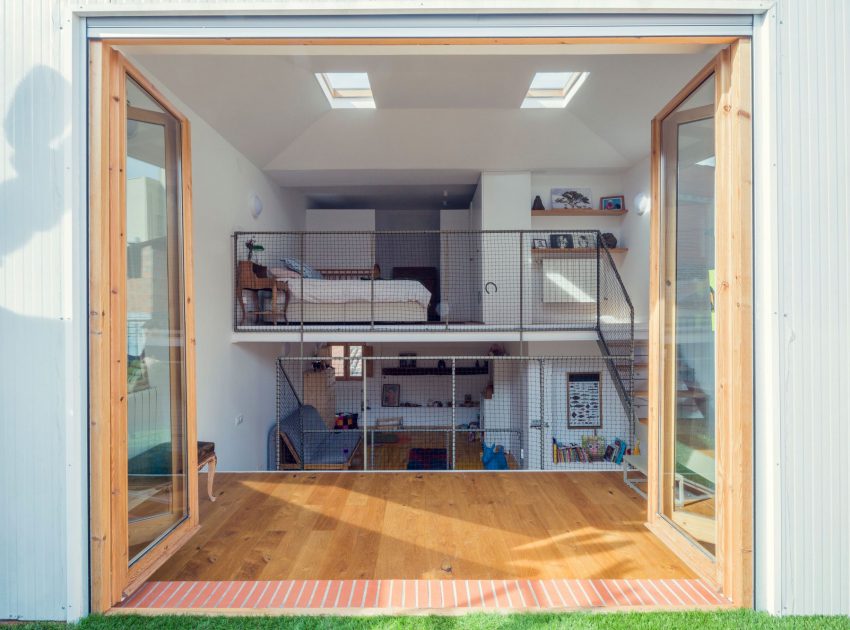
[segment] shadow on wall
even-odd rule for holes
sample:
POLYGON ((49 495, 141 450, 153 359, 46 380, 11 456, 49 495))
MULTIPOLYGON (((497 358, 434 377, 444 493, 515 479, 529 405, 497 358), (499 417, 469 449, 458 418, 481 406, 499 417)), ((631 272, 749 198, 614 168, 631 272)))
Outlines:
POLYGON ((0 478, 19 480, 0 490, 8 535, 27 552, 27 563, 20 563, 4 576, 12 587, 0 595, 0 618, 10 611, 25 618, 67 618, 61 602, 67 602, 64 559, 65 544, 60 527, 46 544, 32 540, 36 523, 55 523, 63 508, 65 481, 65 421, 68 410, 65 361, 71 329, 71 292, 85 289, 67 284, 67 256, 70 246, 70 200, 64 196, 69 121, 63 118, 71 87, 60 74, 47 67, 36 67, 21 80, 5 113, 0 148, 0 350, 0 478), (36 603, 26 588, 38 580, 43 596, 36 603), (36 488, 43 500, 30 500, 36 488))

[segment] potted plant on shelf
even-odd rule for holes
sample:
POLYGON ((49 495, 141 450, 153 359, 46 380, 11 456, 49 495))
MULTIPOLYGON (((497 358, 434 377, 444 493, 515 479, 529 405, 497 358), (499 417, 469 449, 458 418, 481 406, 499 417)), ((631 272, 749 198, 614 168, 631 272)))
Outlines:
POLYGON ((248 256, 247 260, 252 262, 253 255, 255 251, 264 251, 264 247, 260 244, 256 244, 253 239, 249 239, 245 244, 248 251, 248 256))

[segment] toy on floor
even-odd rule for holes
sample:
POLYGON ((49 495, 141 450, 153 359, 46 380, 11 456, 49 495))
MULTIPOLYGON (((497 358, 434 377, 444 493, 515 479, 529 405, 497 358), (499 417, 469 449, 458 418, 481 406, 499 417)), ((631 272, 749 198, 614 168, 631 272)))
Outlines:
POLYGON ((482 453, 481 460, 486 470, 508 470, 507 460, 502 446, 494 443, 492 446, 488 446, 486 443, 482 442, 482 453))

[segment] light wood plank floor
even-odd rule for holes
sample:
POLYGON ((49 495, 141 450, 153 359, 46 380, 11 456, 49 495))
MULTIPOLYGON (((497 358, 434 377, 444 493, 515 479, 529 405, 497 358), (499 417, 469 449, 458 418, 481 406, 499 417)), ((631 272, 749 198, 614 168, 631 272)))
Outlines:
MULTIPOLYGON (((609 578, 691 578, 695 575, 644 527, 645 502, 623 485, 619 473, 541 473, 314 473, 223 473, 216 476, 216 503, 201 499, 201 531, 154 575, 154 580, 402 579, 609 578)), ((199 487, 205 487, 204 474, 199 487)))

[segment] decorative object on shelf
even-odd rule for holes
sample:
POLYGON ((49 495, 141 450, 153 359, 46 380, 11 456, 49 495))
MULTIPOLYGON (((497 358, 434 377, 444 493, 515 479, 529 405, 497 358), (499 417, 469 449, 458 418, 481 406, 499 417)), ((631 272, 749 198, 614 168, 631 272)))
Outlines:
POLYGON ((488 352, 488 356, 507 356, 507 352, 502 344, 492 344, 488 352))
POLYGON ((565 209, 592 208, 592 193, 590 188, 551 188, 551 209, 565 209))
POLYGON ((543 249, 547 248, 547 243, 546 239, 540 239, 536 238, 532 240, 532 249, 543 249))
POLYGON ((570 249, 574 247, 573 234, 550 234, 549 238, 550 248, 557 249, 570 249))
POLYGON ((382 389, 382 407, 400 407, 400 384, 383 384, 382 389))
POLYGON ((247 260, 250 261, 253 259, 253 255, 255 251, 264 251, 264 246, 260 244, 256 244, 253 238, 246 241, 245 245, 248 250, 248 256, 247 260))
POLYGON ((620 195, 618 196, 609 196, 600 198, 600 210, 625 210, 624 196, 620 195))
POLYGON ((545 210, 545 207, 540 196, 538 194, 534 199, 531 210, 536 211, 541 211, 545 210))
MULTIPOLYGON (((405 358, 399 360, 399 368, 415 368, 417 365, 415 358, 405 358)), ((416 353, 400 353, 399 356, 402 357, 417 357, 416 353)))
POLYGON ((582 446, 590 461, 601 461, 603 457, 605 449, 605 442, 603 437, 598 435, 585 435, 581 437, 582 446))
POLYGON ((567 373, 567 411, 568 429, 602 428, 601 372, 584 373, 567 373))
POLYGON ((441 359, 439 359, 437 365, 438 370, 443 370, 447 368, 445 360, 441 359))
POLYGON ((618 242, 616 237, 611 233, 603 233, 600 237, 601 241, 608 249, 612 249, 616 248, 618 242))

